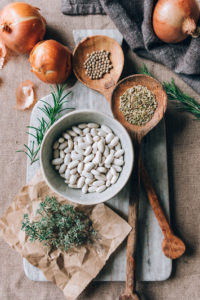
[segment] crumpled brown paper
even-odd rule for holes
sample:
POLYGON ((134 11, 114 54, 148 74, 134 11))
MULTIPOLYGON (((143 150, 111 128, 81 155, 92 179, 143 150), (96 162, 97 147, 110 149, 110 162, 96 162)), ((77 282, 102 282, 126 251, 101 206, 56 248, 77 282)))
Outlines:
POLYGON ((129 224, 104 204, 99 204, 95 206, 77 206, 83 211, 88 214, 93 222, 93 227, 98 233, 98 239, 92 244, 73 249, 66 253, 57 250, 49 255, 46 248, 38 241, 31 243, 26 236, 24 231, 21 231, 22 220, 25 213, 34 216, 40 202, 44 200, 47 195, 51 197, 55 196, 58 201, 62 203, 71 203, 53 192, 47 185, 42 177, 41 171, 39 171, 28 185, 24 186, 4 215, 0 220, 0 229, 3 237, 9 245, 17 251, 32 264, 40 269, 48 280, 53 282, 61 289, 62 289, 67 300, 71 300, 76 299, 93 278, 95 278, 103 267, 110 256, 122 242, 131 230, 129 224))

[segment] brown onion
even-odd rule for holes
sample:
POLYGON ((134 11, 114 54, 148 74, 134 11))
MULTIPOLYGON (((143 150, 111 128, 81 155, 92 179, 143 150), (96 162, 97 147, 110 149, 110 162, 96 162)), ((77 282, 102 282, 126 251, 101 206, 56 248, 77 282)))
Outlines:
POLYGON ((31 65, 31 71, 34 72, 37 77, 41 80, 47 83, 63 83, 69 76, 71 72, 71 53, 69 49, 58 42, 54 40, 47 40, 38 43, 32 50, 30 54, 29 60, 31 65))
POLYGON ((176 43, 182 41, 190 35, 197 38, 197 27, 196 25, 198 21, 200 13, 199 10, 199 5, 197 1, 198 0, 159 0, 156 5, 154 10, 153 17, 153 27, 155 32, 159 39, 167 43, 176 43))
POLYGON ((46 22, 44 18, 39 14, 39 9, 30 5, 26 3, 18 2, 14 2, 16 3, 11 3, 5 6, 0 12, 0 36, 4 42, 6 46, 16 52, 21 53, 25 53, 29 52, 33 48, 35 44, 43 39, 46 29, 46 22))

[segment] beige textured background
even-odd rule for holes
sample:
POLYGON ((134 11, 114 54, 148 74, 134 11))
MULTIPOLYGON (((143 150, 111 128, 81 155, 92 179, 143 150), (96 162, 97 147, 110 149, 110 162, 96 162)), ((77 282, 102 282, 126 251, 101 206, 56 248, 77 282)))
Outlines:
MULTIPOLYGON (((187 253, 179 260, 173 263, 173 272, 171 278, 165 282, 139 283, 138 288, 143 300, 200 300, 200 294, 200 201, 200 189, 199 180, 200 154, 199 150, 200 142, 200 123, 192 120, 192 117, 187 114, 177 112, 171 104, 166 114, 168 153, 170 188, 170 199, 172 222, 175 231, 187 243, 187 253)), ((25 126, 29 124, 30 111, 24 112, 15 111, 13 108, 15 104, 15 89, 22 80, 31 79, 37 87, 37 93, 38 99, 51 91, 48 86, 41 82, 31 74, 29 64, 26 56, 14 56, 0 72, 0 105, 1 109, 0 122, 0 168, 1 172, 0 189, 0 216, 13 200, 14 196, 25 183, 26 165, 26 159, 24 155, 16 152, 27 140, 26 130, 25 126)), ((17 254, 0 238, 0 300, 48 300, 64 300, 63 294, 57 287, 50 283, 33 282, 27 279, 24 274, 21 257, 17 254)), ((69 17, 61 14, 60 0, 27 1, 41 8, 41 12, 48 22, 48 36, 63 42, 72 49, 74 45, 72 35, 72 29, 97 28, 95 29, 116 28, 107 16, 89 16, 69 17)), ((79 300, 116 300, 124 288, 124 283, 92 283, 79 298, 79 300)), ((147 62, 150 69, 160 80, 170 80, 171 76, 175 77, 177 84, 185 91, 200 101, 200 97, 189 87, 167 69, 157 64, 147 62)), ((135 73, 143 61, 130 52, 125 45, 125 55, 126 63, 124 75, 135 73)), ((0 8, 12 1, 0 0, 0 8)))

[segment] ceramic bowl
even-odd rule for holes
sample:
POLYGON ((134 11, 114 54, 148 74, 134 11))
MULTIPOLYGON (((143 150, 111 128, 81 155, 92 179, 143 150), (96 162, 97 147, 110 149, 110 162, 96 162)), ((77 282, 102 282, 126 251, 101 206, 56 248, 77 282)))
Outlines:
POLYGON ((45 180, 51 189, 61 196, 70 201, 84 205, 92 205, 104 202, 115 196, 126 184, 131 174, 133 165, 134 157, 132 142, 126 129, 117 121, 113 118, 97 111, 89 110, 77 110, 67 114, 62 117, 52 125, 45 135, 41 146, 40 157, 40 163, 43 175, 45 180), (104 124, 110 127, 113 131, 120 139, 122 147, 125 151, 124 158, 125 163, 118 179, 116 183, 111 186, 101 193, 91 193, 83 194, 81 189, 70 189, 63 179, 54 168, 51 163, 53 156, 53 145, 56 140, 61 137, 63 132, 75 125, 82 123, 88 123, 93 122, 100 124, 104 124))

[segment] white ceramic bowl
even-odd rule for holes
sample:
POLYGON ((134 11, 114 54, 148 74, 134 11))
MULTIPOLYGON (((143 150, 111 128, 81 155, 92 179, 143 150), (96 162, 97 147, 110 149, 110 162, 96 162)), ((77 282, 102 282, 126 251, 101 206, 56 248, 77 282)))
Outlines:
POLYGON ((40 162, 43 175, 45 180, 51 189, 57 193, 70 201, 84 205, 92 205, 100 203, 110 199, 116 195, 126 184, 131 174, 133 165, 134 157, 132 142, 125 128, 117 121, 111 117, 99 112, 91 110, 77 110, 67 114, 62 117, 52 125, 45 135, 41 146, 40 157, 40 162), (75 125, 82 123, 86 123, 93 122, 100 124, 104 124, 110 127, 113 131, 120 139, 122 147, 125 151, 124 158, 125 162, 121 173, 116 183, 111 186, 101 193, 91 193, 83 194, 81 190, 69 188, 67 184, 64 182, 64 178, 60 177, 58 173, 51 164, 53 157, 53 143, 61 136, 63 132, 75 125))

